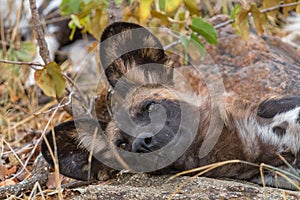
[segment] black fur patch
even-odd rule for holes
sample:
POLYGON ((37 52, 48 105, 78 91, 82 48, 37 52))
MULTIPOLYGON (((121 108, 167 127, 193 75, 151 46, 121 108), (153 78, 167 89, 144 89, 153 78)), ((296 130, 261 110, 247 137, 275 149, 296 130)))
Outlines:
POLYGON ((277 114, 283 113, 293 109, 299 106, 300 106, 300 96, 293 96, 291 97, 286 97, 278 99, 269 99, 265 100, 261 103, 260 104, 258 108, 257 115, 264 118, 272 118, 277 114))
MULTIPOLYGON (((156 36, 154 36, 151 32, 139 25, 130 23, 120 22, 116 22, 107 27, 104 31, 101 38, 100 51, 100 55, 101 63, 110 84, 114 87, 120 78, 127 72, 131 69, 139 65, 155 63, 160 64, 167 64, 168 58, 163 49, 162 45, 156 36)), ((159 72, 168 78, 166 79, 172 79, 173 75, 168 69, 163 68, 163 72, 159 72)))
POLYGON ((282 136, 286 134, 286 130, 289 124, 287 124, 289 123, 285 121, 280 124, 276 126, 274 126, 272 130, 273 130, 273 132, 279 136, 282 136))
MULTIPOLYGON (((81 180, 96 180, 100 178, 98 176, 100 171, 107 172, 107 177, 110 172, 110 169, 99 161, 93 157, 90 166, 90 173, 88 169, 89 165, 88 159, 90 152, 89 152, 83 148, 81 148, 77 139, 77 132, 76 127, 74 121, 69 121, 59 125, 54 128, 56 146, 57 152, 58 162, 60 173, 66 176, 81 180)), ((42 154, 48 163, 53 167, 54 163, 49 150, 44 139, 41 144, 41 150, 42 154)), ((45 135, 48 141, 53 153, 54 151, 54 147, 53 134, 51 130, 45 135)), ((87 124, 87 126, 97 126, 95 121, 89 120, 82 120, 79 122, 83 122, 87 124)))

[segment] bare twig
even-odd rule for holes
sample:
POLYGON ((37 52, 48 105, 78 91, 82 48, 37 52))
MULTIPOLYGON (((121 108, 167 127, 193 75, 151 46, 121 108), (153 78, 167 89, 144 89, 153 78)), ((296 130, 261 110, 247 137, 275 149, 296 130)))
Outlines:
POLYGON ((172 36, 178 39, 180 39, 180 36, 177 32, 177 34, 172 31, 168 28, 166 27, 162 27, 161 30, 166 32, 167 34, 172 36))
POLYGON ((181 43, 181 40, 176 40, 178 41, 175 41, 165 46, 164 45, 164 50, 167 50, 172 47, 176 45, 181 43))
POLYGON ((281 4, 277 5, 272 7, 260 10, 261 13, 269 12, 275 10, 279 8, 288 7, 299 5, 300 5, 300 2, 293 2, 295 3, 281 4))
POLYGON ((68 101, 67 102, 56 106, 47 110, 48 111, 34 113, 34 115, 46 114, 51 112, 59 108, 64 108, 66 106, 70 105, 72 102, 72 96, 74 93, 74 91, 71 91, 67 98, 68 98, 68 101))
MULTIPOLYGON (((29 121, 35 118, 36 116, 33 114, 29 114, 31 115, 22 120, 17 122, 13 125, 12 129, 16 129, 19 126, 23 124, 25 124, 29 121)), ((51 102, 50 102, 47 104, 42 108, 37 111, 37 113, 46 111, 56 103, 57 102, 53 101, 51 102)))
POLYGON ((40 182, 36 182, 28 198, 29 199, 35 199, 36 195, 36 191, 38 190, 40 191, 39 194, 41 194, 42 199, 45 200, 46 200, 46 199, 43 194, 43 191, 40 184, 38 183, 40 182))
POLYGON ((2 40, 0 42, 1 42, 3 57, 5 57, 7 49, 6 48, 6 44, 7 44, 5 40, 5 36, 4 25, 4 21, 2 17, 2 13, 0 11, 0 37, 2 40))
POLYGON ((22 2, 17 10, 16 19, 16 21, 12 30, 11 39, 11 41, 13 44, 16 38, 18 33, 18 29, 21 17, 22 15, 23 5, 22 2))
POLYGON ((214 28, 217 29, 221 28, 225 26, 234 22, 234 19, 230 19, 222 23, 218 24, 215 25, 214 28))
MULTIPOLYGON (((0 187, 0 199, 3 198, 9 194, 18 194, 25 191, 31 190, 36 182, 40 182, 38 183, 43 186, 47 181, 49 172, 49 165, 41 154, 36 158, 36 160, 34 164, 34 168, 33 173, 32 171, 33 176, 27 180, 23 181, 15 186, 14 187, 8 186, 4 187, 0 187), (26 187, 23 185, 26 184, 26 187)), ((36 151, 37 148, 40 144, 41 140, 46 138, 45 135, 48 128, 58 109, 60 105, 54 110, 54 111, 51 116, 46 125, 43 131, 42 135, 37 141, 29 155, 24 163, 24 166, 28 166, 27 165, 29 161, 36 151)), ((17 177, 19 174, 23 172, 24 168, 23 166, 22 168, 13 178, 17 177)))
POLYGON ((27 65, 31 68, 35 70, 36 70, 36 68, 32 66, 44 66, 43 64, 30 62, 26 62, 14 61, 4 60, 0 60, 0 63, 10 64, 23 65, 27 65))
POLYGON ((90 179, 91 175, 91 169, 92 161, 94 150, 95 143, 98 131, 98 127, 96 127, 94 131, 93 136, 91 148, 88 158, 88 179, 90 179))
MULTIPOLYGON (((264 13, 276 10, 277 9, 285 7, 289 7, 293 6, 300 5, 300 2, 293 2, 295 3, 283 4, 281 2, 281 4, 268 8, 260 10, 260 13, 264 13)), ((217 29, 221 28, 229 24, 234 23, 234 19, 230 19, 222 23, 215 25, 214 28, 217 29)))
POLYGON ((19 163, 24 169, 27 173, 30 173, 26 167, 17 154, 10 145, 4 138, 3 141, 11 151, 12 153, 19 163))
POLYGON ((30 4, 31 13, 32 17, 32 21, 35 27, 35 29, 37 40, 39 47, 39 53, 46 65, 47 64, 50 62, 50 56, 48 46, 45 39, 44 34, 41 23, 39 19, 39 16, 36 5, 36 0, 29 0, 30 4))
POLYGON ((6 186, 0 187, 0 199, 5 199, 5 198, 10 196, 11 195, 18 195, 21 193, 32 189, 33 185, 35 185, 38 181, 40 185, 44 185, 47 181, 48 179, 49 169, 49 165, 45 160, 41 154, 36 158, 36 160, 34 164, 33 176, 32 177, 17 184, 12 186, 6 186))

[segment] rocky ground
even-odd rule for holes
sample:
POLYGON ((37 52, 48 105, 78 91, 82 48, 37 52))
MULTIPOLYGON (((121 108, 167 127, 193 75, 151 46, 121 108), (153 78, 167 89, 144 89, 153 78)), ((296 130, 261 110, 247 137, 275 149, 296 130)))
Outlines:
POLYGON ((263 187, 253 184, 245 182, 237 182, 233 180, 220 180, 203 177, 198 177, 192 180, 181 189, 177 188, 190 177, 179 177, 171 181, 167 182, 169 176, 152 176, 144 174, 137 174, 133 175, 125 174, 116 179, 113 180, 109 183, 92 185, 82 188, 64 190, 63 196, 69 199, 109 199, 113 200, 126 199, 145 199, 149 200, 164 199, 249 199, 253 200, 264 199, 296 199, 300 199, 300 192, 284 190, 275 188, 263 187), (174 194, 175 190, 178 193, 174 194))

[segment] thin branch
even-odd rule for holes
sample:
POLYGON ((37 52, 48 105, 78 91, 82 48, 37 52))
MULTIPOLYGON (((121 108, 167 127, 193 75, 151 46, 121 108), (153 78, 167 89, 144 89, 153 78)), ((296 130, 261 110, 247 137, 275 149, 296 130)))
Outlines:
POLYGON ((3 141, 11 151, 12 153, 19 163, 24 169, 27 173, 30 173, 26 167, 17 154, 6 140, 3 139, 3 141))
POLYGON ((41 185, 45 185, 48 179, 48 175, 50 170, 49 165, 46 161, 41 154, 39 154, 34 163, 34 165, 33 176, 23 181, 12 186, 4 186, 0 187, 0 199, 6 199, 10 196, 17 195, 21 194, 21 193, 32 189, 34 185, 38 182, 41 185))
POLYGON ((73 85, 80 95, 86 106, 88 104, 85 98, 85 96, 73 80, 67 75, 63 73, 62 74, 63 76, 67 81, 73 85))
POLYGON ((181 40, 176 40, 178 41, 175 41, 165 46, 164 45, 164 50, 167 50, 172 47, 176 45, 181 43, 181 40))
MULTIPOLYGON (((40 144, 43 138, 45 138, 45 135, 47 130, 50 125, 50 124, 58 110, 60 105, 61 105, 61 102, 59 102, 59 104, 54 111, 50 117, 50 118, 45 126, 41 136, 37 141, 30 153, 26 160, 25 160, 24 164, 26 167, 32 157, 36 151, 36 150, 40 144)), ((17 177, 24 171, 24 167, 23 167, 10 179, 13 179, 17 177)), ((33 166, 38 168, 38 166, 42 164, 37 161, 36 160, 33 166)), ((43 161, 47 163, 44 158, 43 161)), ((34 171, 33 174, 34 175, 36 175, 34 171)), ((47 177, 48 179, 48 175, 47 173, 47 177)), ((42 155, 41 157, 43 157, 42 155)))
POLYGON ((65 103, 61 103, 63 104, 58 105, 47 110, 48 111, 34 113, 34 115, 46 114, 51 112, 59 108, 62 108, 71 104, 72 102, 72 96, 74 93, 74 91, 70 91, 72 92, 67 96, 69 97, 65 97, 63 98, 68 98, 68 101, 65 103))
POLYGON ((293 3, 285 4, 281 4, 268 8, 260 10, 261 13, 269 12, 280 8, 293 6, 300 5, 300 2, 295 2, 293 3))
POLYGON ((10 38, 11 42, 11 43, 15 43, 14 42, 16 38, 18 33, 18 29, 22 14, 23 6, 23 4, 20 4, 19 8, 17 10, 16 17, 16 21, 12 30, 11 39, 10 38))
POLYGON ((222 23, 218 24, 217 24, 213 27, 216 29, 218 29, 225 26, 234 22, 234 19, 230 19, 222 23))
POLYGON ((46 65, 47 64, 50 62, 50 56, 48 46, 45 39, 44 34, 41 23, 39 19, 40 19, 37 9, 36 4, 36 0, 29 0, 30 4, 31 13, 32 17, 32 21, 35 27, 36 37, 39 47, 39 53, 46 65))
POLYGON ((38 69, 32 66, 44 66, 43 64, 30 62, 13 61, 5 60, 0 60, 0 63, 10 64, 23 65, 27 65, 31 68, 35 70, 38 69))
POLYGON ((167 34, 172 36, 178 39, 180 39, 180 35, 175 34, 175 33, 168 28, 164 26, 164 27, 161 28, 162 31, 166 31, 167 34))
POLYGON ((4 19, 2 18, 2 14, 0 11, 0 37, 2 40, 0 42, 2 47, 2 51, 3 57, 5 57, 7 50, 6 45, 9 43, 6 43, 5 38, 4 22, 4 19))
MULTIPOLYGON (((292 3, 286 4, 281 4, 268 8, 260 10, 260 13, 264 13, 268 12, 281 8, 285 7, 289 7, 293 6, 300 5, 300 2, 296 2, 292 3)), ((229 24, 234 23, 234 19, 230 19, 222 23, 215 25, 214 28, 217 29, 221 28, 229 24)))

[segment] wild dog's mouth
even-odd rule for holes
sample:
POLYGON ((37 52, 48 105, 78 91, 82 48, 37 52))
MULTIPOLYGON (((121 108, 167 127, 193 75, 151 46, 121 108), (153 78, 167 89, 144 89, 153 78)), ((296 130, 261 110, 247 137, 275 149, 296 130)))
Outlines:
POLYGON ((139 153, 147 153, 154 152, 162 148, 167 145, 171 141, 172 141, 175 135, 176 134, 169 132, 171 131, 167 129, 169 128, 163 128, 165 129, 155 135, 151 133, 147 132, 139 134, 138 133, 138 137, 133 137, 128 135, 124 133, 120 134, 120 136, 114 143, 114 145, 120 149, 130 152, 139 153))

